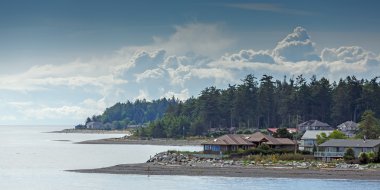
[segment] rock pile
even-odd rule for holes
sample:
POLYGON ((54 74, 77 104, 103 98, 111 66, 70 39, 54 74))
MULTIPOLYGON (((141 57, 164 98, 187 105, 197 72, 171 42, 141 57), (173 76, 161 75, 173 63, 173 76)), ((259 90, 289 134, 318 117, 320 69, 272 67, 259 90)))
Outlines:
POLYGON ((256 163, 255 161, 243 160, 220 159, 216 157, 211 159, 211 155, 193 154, 185 154, 176 152, 172 152, 168 151, 159 153, 149 159, 146 163, 152 163, 156 165, 179 166, 179 165, 186 166, 216 167, 270 167, 293 168, 303 169, 316 168, 326 168, 349 169, 357 169, 376 168, 380 168, 380 164, 374 165, 365 165, 340 163, 328 163, 317 161, 280 161, 274 163, 270 161, 261 161, 256 163))
POLYGON ((202 158, 199 156, 191 154, 186 154, 171 152, 161 152, 150 158, 146 163, 150 163, 162 165, 176 165, 197 166, 220 166, 222 167, 226 165, 236 165, 236 162, 232 160, 224 160, 216 158, 202 158))

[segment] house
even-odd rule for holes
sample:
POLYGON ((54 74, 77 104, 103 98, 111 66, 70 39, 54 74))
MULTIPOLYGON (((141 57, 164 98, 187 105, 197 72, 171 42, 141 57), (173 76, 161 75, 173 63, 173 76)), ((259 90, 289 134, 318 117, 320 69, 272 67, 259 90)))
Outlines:
MULTIPOLYGON (((276 133, 278 128, 267 128, 268 134, 271 136, 275 135, 273 134, 276 133)), ((287 128, 287 131, 290 133, 297 133, 298 129, 297 131, 297 128, 287 128)))
POLYGON ((320 134, 325 133, 327 136, 334 131, 330 130, 307 130, 301 138, 300 144, 300 148, 298 149, 306 151, 313 152, 313 147, 317 145, 317 135, 322 135, 320 134))
POLYGON ((348 148, 352 148, 354 150, 355 154, 355 158, 359 158, 358 157, 361 152, 375 152, 375 153, 379 151, 380 144, 380 140, 376 139, 376 140, 372 139, 370 140, 348 139, 332 139, 323 143, 318 146, 318 151, 314 153, 314 157, 315 157, 324 161, 330 161, 334 159, 344 158, 343 157, 345 153, 348 148))
POLYGON ((264 134, 260 132, 255 133, 250 135, 241 135, 233 134, 224 135, 211 141, 202 144, 204 147, 204 153, 217 153, 229 151, 235 151, 239 149, 245 150, 256 147, 264 143, 265 144, 274 149, 287 150, 293 150, 298 147, 296 142, 286 138, 275 138, 264 134))
POLYGON ((307 130, 333 130, 333 129, 329 124, 316 120, 311 120, 307 121, 297 125, 297 127, 298 131, 303 132, 305 132, 307 130))
POLYGON ((248 150, 246 149, 252 148, 256 145, 249 141, 241 135, 232 134, 228 134, 217 138, 213 140, 202 144, 204 147, 204 152, 207 153, 217 153, 229 151, 235 151, 239 149, 248 150))
POLYGON ((359 124, 352 121, 347 121, 337 126, 337 129, 344 133, 349 137, 354 137, 358 131, 359 129, 359 124))
POLYGON ((89 129, 97 129, 95 130, 100 129, 104 129, 104 127, 103 123, 99 122, 89 122, 86 124, 86 128, 89 129))

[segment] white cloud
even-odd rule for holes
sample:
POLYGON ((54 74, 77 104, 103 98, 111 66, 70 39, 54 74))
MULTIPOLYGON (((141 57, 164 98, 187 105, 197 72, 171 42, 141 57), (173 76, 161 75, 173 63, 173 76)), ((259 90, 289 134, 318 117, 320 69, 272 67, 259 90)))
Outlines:
POLYGON ((223 29, 221 25, 215 24, 189 23, 185 25, 179 26, 175 26, 175 33, 167 39, 159 37, 154 37, 155 42, 153 47, 158 48, 162 48, 166 50, 169 54, 182 55, 186 55, 190 53, 211 57, 216 57, 223 54, 225 50, 231 46, 235 41, 229 37, 222 33, 223 29))
POLYGON ((189 98, 190 97, 189 92, 189 90, 188 89, 184 89, 179 92, 178 93, 171 91, 166 92, 164 96, 162 97, 170 98, 174 97, 179 99, 180 100, 185 100, 189 98))
POLYGON ((360 47, 355 46, 351 46, 347 47, 343 46, 344 47, 334 48, 326 48, 322 50, 321 55, 322 60, 326 62, 331 62, 340 61, 346 63, 356 63, 360 62, 365 63, 369 60, 375 60, 377 59, 375 54, 371 52, 367 51, 360 47))
POLYGON ((147 90, 140 89, 139 92, 138 96, 134 98, 136 99, 134 100, 143 100, 144 99, 149 100, 149 94, 147 90))
POLYGON ((106 108, 117 102, 124 102, 128 100, 145 99, 150 100, 162 97, 176 97, 183 100, 191 96, 195 96, 204 88, 212 85, 221 88, 226 87, 228 83, 234 84, 238 82, 248 74, 253 74, 259 78, 265 73, 281 79, 285 74, 289 76, 302 74, 306 77, 313 75, 324 76, 334 80, 350 75, 369 78, 376 76, 380 68, 380 56, 361 47, 351 46, 332 48, 325 48, 320 52, 316 52, 315 46, 305 28, 298 27, 278 43, 274 50, 256 50, 248 49, 235 52, 225 52, 234 41, 224 36, 219 25, 193 24, 175 27, 175 33, 167 38, 155 38, 155 43, 137 47, 125 47, 107 56, 97 57, 87 60, 78 59, 70 63, 57 65, 51 64, 36 65, 25 71, 17 74, 0 75, 0 91, 7 96, 2 101, 2 110, 10 110, 9 114, 4 112, 0 120, 12 120, 12 118, 24 118, 26 122, 34 119, 55 121, 61 119, 73 118, 81 122, 88 116, 99 114, 106 108))
POLYGON ((296 27, 293 32, 287 35, 284 39, 280 41, 274 49, 273 52, 273 56, 278 59, 284 61, 294 62, 305 61, 319 61, 320 59, 316 52, 315 48, 315 44, 310 40, 310 37, 305 29, 301 27, 296 27))
POLYGON ((223 61, 238 62, 249 62, 268 63, 272 64, 275 63, 275 62, 271 54, 268 50, 262 50, 255 52, 257 51, 251 50, 242 50, 239 52, 234 54, 222 56, 221 60, 223 61))
POLYGON ((161 68, 157 68, 155 69, 147 70, 142 73, 136 74, 135 73, 136 78, 136 82, 140 83, 141 82, 145 79, 158 79, 163 77, 165 73, 164 70, 160 69, 161 68))

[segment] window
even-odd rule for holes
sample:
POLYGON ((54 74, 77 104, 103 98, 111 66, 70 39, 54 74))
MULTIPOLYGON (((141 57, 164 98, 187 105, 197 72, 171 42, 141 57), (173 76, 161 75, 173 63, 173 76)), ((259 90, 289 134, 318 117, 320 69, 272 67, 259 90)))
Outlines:
POLYGON ((212 145, 212 148, 211 146, 212 151, 220 151, 220 146, 218 145, 212 145))

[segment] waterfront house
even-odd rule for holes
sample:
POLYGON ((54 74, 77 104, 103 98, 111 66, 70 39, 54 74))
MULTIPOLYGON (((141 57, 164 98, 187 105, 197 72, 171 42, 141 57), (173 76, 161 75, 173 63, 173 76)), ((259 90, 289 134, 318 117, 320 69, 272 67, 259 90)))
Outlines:
POLYGON ((233 134, 228 134, 217 138, 213 140, 202 144, 204 147, 204 152, 207 153, 217 153, 229 151, 236 151, 239 149, 247 150, 248 149, 254 147, 253 143, 249 141, 241 135, 233 134))
MULTIPOLYGON (((277 130, 280 128, 267 128, 267 131, 270 136, 273 136, 276 132, 277 134, 277 130)), ((287 128, 287 131, 292 134, 295 133, 297 133, 297 128, 287 128)))
POLYGON ((333 129, 329 124, 316 120, 310 120, 308 121, 307 121, 297 125, 297 130, 301 132, 304 132, 308 130, 333 130, 333 129))
POLYGON ((342 132, 348 136, 346 137, 354 137, 358 131, 359 129, 359 124, 352 121, 347 121, 337 126, 338 127, 336 128, 342 132))
POLYGON ((313 147, 317 145, 317 135, 322 135, 320 134, 325 133, 327 136, 334 131, 330 130, 307 130, 303 135, 301 138, 299 149, 302 150, 311 152, 313 151, 313 147))
POLYGON ((323 143, 318 146, 318 151, 314 153, 314 157, 321 160, 326 161, 330 161, 334 159, 344 158, 343 157, 345 153, 348 148, 352 148, 354 150, 355 154, 355 158, 359 158, 358 157, 361 152, 375 152, 375 153, 379 151, 380 144, 380 140, 376 139, 360 140, 362 139, 332 139, 323 143))
POLYGON ((99 130, 104 129, 104 127, 103 123, 99 122, 89 122, 86 124, 86 128, 89 129, 99 130))
POLYGON ((250 135, 242 135, 232 134, 224 135, 213 140, 202 144, 204 147, 204 153, 217 153, 229 151, 235 151, 239 149, 247 150, 251 148, 256 147, 264 143, 265 144, 274 149, 285 150, 293 150, 297 148, 297 143, 287 138, 275 138, 264 134, 260 132, 255 133, 250 135))

